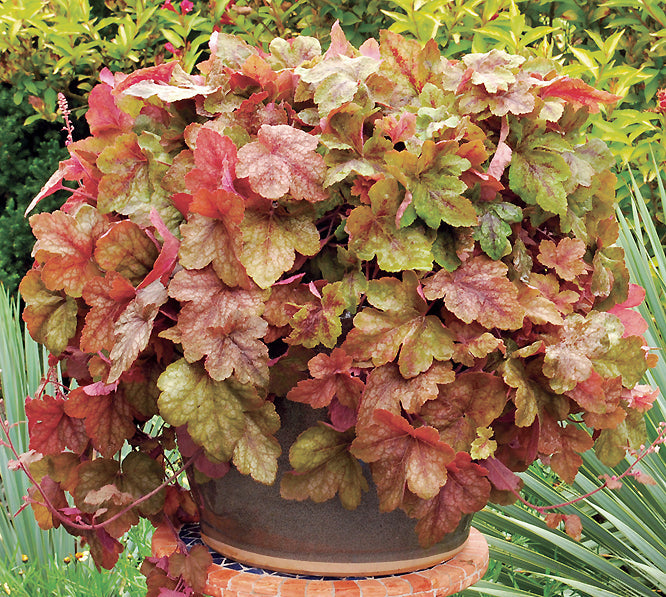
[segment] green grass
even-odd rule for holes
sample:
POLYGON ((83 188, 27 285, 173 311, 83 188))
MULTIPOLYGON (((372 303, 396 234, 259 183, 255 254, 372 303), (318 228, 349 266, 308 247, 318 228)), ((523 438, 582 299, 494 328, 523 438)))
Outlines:
POLYGON ((144 597, 146 593, 146 584, 145 579, 138 569, 143 558, 150 555, 150 538, 152 531, 151 525, 145 519, 138 527, 134 527, 125 538, 126 549, 113 571, 97 571, 87 551, 69 554, 64 558, 52 557, 45 563, 29 558, 25 561, 0 563, 0 595, 6 594, 13 597, 144 597))
MULTIPOLYGON (((124 541, 127 547, 113 571, 98 571, 84 548, 78 547, 74 539, 61 528, 44 532, 38 526, 29 507, 16 516, 12 515, 20 509, 27 491, 28 480, 22 473, 9 471, 6 464, 14 455, 6 448, 0 446, 0 595, 27 597, 143 597, 146 592, 145 577, 137 570, 143 558, 150 555, 150 541, 152 526, 144 520, 127 534, 124 541)), ((12 441, 20 453, 28 450, 28 439, 24 403, 25 396, 33 393, 41 380, 47 357, 46 352, 25 333, 20 319, 18 301, 10 298, 0 283, 0 366, 5 415, 11 423, 17 423, 12 429, 12 441)))
MULTIPOLYGON (((30 336, 22 330, 23 325, 20 319, 18 301, 10 298, 0 283, 0 376, 4 415, 13 426, 11 433, 12 441, 19 453, 28 452, 29 441, 24 406, 25 397, 34 393, 43 376, 47 356, 45 350, 32 340, 30 336)), ((29 482, 23 473, 8 470, 8 461, 15 457, 8 449, 0 445, 0 561, 11 559, 18 563, 22 552, 32 560, 44 564, 53 556, 61 558, 75 550, 74 539, 62 529, 55 529, 48 532, 42 531, 36 523, 30 508, 13 517, 23 504, 23 496, 27 494, 29 482)))

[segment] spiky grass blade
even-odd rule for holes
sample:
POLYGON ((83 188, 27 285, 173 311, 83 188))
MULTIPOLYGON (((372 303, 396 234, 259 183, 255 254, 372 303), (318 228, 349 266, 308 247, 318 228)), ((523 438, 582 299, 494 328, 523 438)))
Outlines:
MULTIPOLYGON (((35 392, 45 371, 46 353, 28 335, 23 333, 19 312, 18 301, 9 297, 4 288, 0 284, 0 365, 3 403, 7 420, 11 423, 16 423, 11 430, 12 441, 20 453, 28 451, 29 441, 24 406, 25 397, 35 392)), ((8 471, 8 461, 14 457, 7 448, 0 447, 0 476, 2 483, 0 518, 0 559, 20 558, 23 553, 31 559, 46 563, 55 556, 62 557, 75 551, 74 539, 61 528, 44 533, 39 527, 29 509, 13 517, 23 504, 23 496, 27 494, 29 483, 22 473, 8 471)))

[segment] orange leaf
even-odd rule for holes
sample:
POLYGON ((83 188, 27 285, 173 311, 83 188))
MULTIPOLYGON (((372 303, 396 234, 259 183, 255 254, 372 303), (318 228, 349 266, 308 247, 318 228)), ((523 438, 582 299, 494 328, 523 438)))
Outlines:
POLYGON ((540 241, 538 260, 547 267, 553 268, 562 279, 569 281, 573 281, 578 276, 584 273, 588 270, 588 266, 583 259, 586 250, 586 246, 584 242, 578 239, 562 238, 556 246, 554 242, 547 240, 540 241))
POLYGON ((310 404, 314 408, 321 408, 329 405, 335 396, 343 404, 355 410, 358 404, 364 385, 360 379, 352 376, 350 371, 353 361, 341 348, 335 348, 330 356, 323 353, 318 354, 309 361, 308 366, 313 379, 302 380, 287 394, 287 398, 294 401, 310 404))
POLYGON ((44 454, 59 454, 68 448, 80 454, 88 444, 88 437, 85 432, 83 422, 71 417, 65 410, 65 399, 46 395, 42 399, 26 398, 25 408, 28 419, 28 426, 30 438, 30 448, 44 454))
POLYGON ((200 545, 196 545, 186 554, 176 552, 169 557, 169 574, 174 577, 181 576, 196 591, 203 592, 205 588, 207 580, 207 572, 209 567, 213 562, 212 557, 207 547, 200 545))
POLYGON ((416 528, 421 545, 425 547, 433 545, 457 527, 463 514, 471 514, 480 510, 486 505, 490 497, 491 484, 486 477, 486 470, 479 465, 472 462, 470 456, 465 452, 458 452, 453 460, 447 467, 447 478, 446 483, 438 493, 430 500, 420 500, 411 495, 407 507, 408 515, 419 519, 416 528))
POLYGON ((424 290, 425 296, 430 300, 444 298, 445 307, 465 323, 477 321, 486 328, 517 329, 522 325, 525 310, 518 301, 518 290, 509 280, 507 276, 508 267, 500 261, 493 261, 482 255, 469 259, 451 274, 443 268, 425 281, 424 290))
POLYGON ((106 219, 92 206, 82 205, 74 215, 60 211, 36 214, 29 219, 37 240, 33 253, 39 263, 43 263, 42 279, 49 290, 64 290, 69 296, 80 297, 84 285, 89 279, 101 275, 101 271, 93 259, 94 246, 98 238, 106 232, 108 225, 106 219))
POLYGON ((401 506, 407 489, 422 498, 429 499, 434 497, 447 480, 447 466, 454 458, 455 454, 451 447, 441 441, 436 429, 426 426, 414 428, 401 416, 380 409, 375 411, 373 424, 362 428, 352 444, 351 451, 358 458, 364 461, 373 463, 372 470, 380 501, 380 508, 384 511, 389 511, 401 506))

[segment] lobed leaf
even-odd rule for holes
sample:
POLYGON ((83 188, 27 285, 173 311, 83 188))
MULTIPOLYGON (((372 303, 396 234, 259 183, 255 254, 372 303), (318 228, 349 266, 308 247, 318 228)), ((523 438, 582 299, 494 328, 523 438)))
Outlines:
POLYGON ((423 499, 430 499, 436 495, 447 480, 447 465, 455 458, 455 453, 450 446, 440 440, 437 430, 426 426, 414 428, 403 417, 378 408, 374 413, 372 424, 359 430, 351 448, 352 454, 363 461, 372 463, 373 478, 376 484, 382 511, 391 511, 402 504, 407 489, 423 499))
POLYGON ((273 425, 260 422, 262 417, 274 418, 266 404, 251 384, 242 384, 232 378, 219 381, 212 380, 200 364, 191 364, 182 358, 167 367, 157 381, 161 392, 158 403, 161 416, 172 426, 187 425, 187 430, 195 443, 203 447, 212 462, 224 462, 234 459, 236 466, 256 475, 260 482, 272 482, 271 473, 277 470, 276 462, 279 450, 265 448, 276 444, 271 440, 273 425), (248 444, 253 438, 268 442, 252 453, 248 451, 248 444))
POLYGON ((443 269, 425 280, 424 293, 429 300, 443 298, 447 309, 466 323, 477 321, 486 328, 515 329, 521 327, 526 312, 518 300, 518 292, 507 276, 508 267, 502 261, 493 261, 484 256, 476 256, 467 261, 451 274, 443 269))
POLYGON ((384 179, 374 184, 370 191, 370 206, 362 205, 353 209, 347 220, 345 228, 349 235, 349 247, 360 259, 371 260, 376 256, 378 264, 384 271, 393 272, 407 269, 428 270, 432 269, 433 257, 431 249, 435 237, 427 231, 415 226, 399 228, 396 222, 400 200, 396 181, 392 179, 384 179))
POLYGON ((414 272, 406 271, 402 282, 394 278, 384 278, 370 281, 367 293, 367 298, 370 304, 378 308, 365 308, 354 317, 354 327, 348 334, 342 347, 345 351, 356 359, 371 361, 375 367, 394 361, 399 352, 398 364, 402 375, 406 378, 413 377, 429 369, 434 360, 444 361, 450 358, 453 352, 452 336, 439 317, 427 314, 428 306, 419 293, 420 283, 414 272))
POLYGON ((53 354, 58 355, 68 346, 70 339, 76 334, 78 309, 75 299, 60 292, 55 292, 48 289, 42 280, 41 273, 36 270, 30 270, 19 284, 19 290, 26 304, 22 316, 33 339, 42 344, 53 354))
POLYGON ((326 200, 327 195, 322 189, 325 167, 323 158, 316 152, 318 141, 316 137, 287 125, 273 125, 263 124, 259 130, 257 140, 243 146, 238 152, 237 176, 248 179, 253 190, 268 199, 279 199, 289 192, 296 199, 314 202, 326 200))
POLYGON ((294 470, 287 473, 282 477, 280 491, 282 498, 297 500, 312 499, 316 504, 332 499, 337 493, 343 506, 347 509, 355 509, 360 503, 363 492, 368 490, 368 485, 359 462, 349 451, 352 434, 340 432, 321 424, 301 433, 291 447, 289 453, 289 461, 294 470))

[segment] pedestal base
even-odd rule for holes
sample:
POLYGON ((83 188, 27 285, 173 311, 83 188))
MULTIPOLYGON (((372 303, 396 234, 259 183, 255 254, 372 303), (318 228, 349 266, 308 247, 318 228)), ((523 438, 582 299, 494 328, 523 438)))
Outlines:
MULTIPOLYGON (((212 552, 214 563, 209 567, 206 594, 212 597, 431 597, 446 597, 467 588, 481 579, 488 566, 488 544, 480 532, 472 528, 467 542, 462 550, 451 560, 421 571, 387 576, 335 578, 304 576, 248 567, 212 552)), ((154 533, 152 541, 152 554, 157 557, 168 555, 176 549, 176 542, 170 530, 160 526, 154 533)), ((190 525, 181 530, 181 539, 189 546, 201 543, 197 525, 190 525)))

